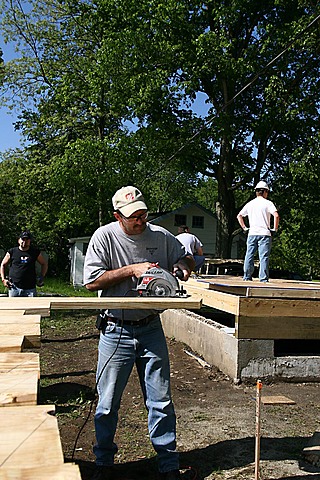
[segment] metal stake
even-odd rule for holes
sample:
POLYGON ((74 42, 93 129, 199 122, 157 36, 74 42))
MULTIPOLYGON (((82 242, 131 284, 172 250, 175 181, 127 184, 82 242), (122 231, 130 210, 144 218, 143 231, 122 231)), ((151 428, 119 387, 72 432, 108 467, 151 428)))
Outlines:
POLYGON ((256 426, 255 459, 255 480, 260 480, 259 464, 260 462, 260 426, 261 420, 260 416, 261 406, 261 398, 262 382, 258 379, 256 386, 256 426))

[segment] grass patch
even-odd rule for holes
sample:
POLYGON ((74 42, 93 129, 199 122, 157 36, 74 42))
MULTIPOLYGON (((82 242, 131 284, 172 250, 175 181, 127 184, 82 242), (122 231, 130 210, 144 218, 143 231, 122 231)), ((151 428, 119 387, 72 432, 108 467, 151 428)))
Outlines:
POLYGON ((49 277, 45 279, 45 286, 37 288, 39 295, 59 295, 72 297, 77 296, 95 297, 98 295, 94 292, 90 292, 84 287, 78 287, 76 288, 68 282, 62 280, 58 278, 51 278, 49 277))
MULTIPOLYGON (((45 283, 43 287, 37 287, 37 291, 39 296, 52 295, 60 296, 79 297, 96 297, 98 293, 88 291, 85 287, 78 287, 76 288, 68 282, 60 279, 56 277, 45 277, 45 283)), ((5 294, 9 291, 0 283, 0 294, 5 294)))
POLYGON ((68 310, 58 311, 52 310, 50 316, 41 318, 41 332, 42 336, 69 336, 73 337, 79 335, 85 336, 86 335, 92 333, 92 329, 95 324, 97 313, 95 310, 68 310))

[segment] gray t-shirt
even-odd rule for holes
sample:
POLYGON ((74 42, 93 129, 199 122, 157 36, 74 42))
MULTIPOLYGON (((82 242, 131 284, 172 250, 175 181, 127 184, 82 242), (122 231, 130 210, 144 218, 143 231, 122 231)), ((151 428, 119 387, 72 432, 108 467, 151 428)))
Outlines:
MULTIPOLYGON (((117 269, 124 266, 132 264, 146 262, 159 263, 159 266, 172 272, 173 265, 180 259, 186 256, 187 252, 184 246, 169 232, 164 228, 147 223, 145 231, 137 235, 127 235, 123 230, 118 222, 113 222, 97 229, 90 240, 85 259, 84 270, 84 284, 91 283, 102 275, 105 271, 117 269)), ((138 279, 133 276, 120 283, 106 289, 102 291, 101 296, 120 297, 137 295, 133 291, 137 284, 138 279)), ((127 320, 138 320, 156 312, 156 310, 123 310, 123 318, 127 320)), ((106 311, 112 316, 117 318, 121 318, 122 312, 119 308, 106 311)))
POLYGON ((203 247, 203 245, 199 239, 194 235, 190 233, 186 232, 179 234, 175 237, 186 247, 186 250, 192 255, 197 254, 198 249, 203 247))

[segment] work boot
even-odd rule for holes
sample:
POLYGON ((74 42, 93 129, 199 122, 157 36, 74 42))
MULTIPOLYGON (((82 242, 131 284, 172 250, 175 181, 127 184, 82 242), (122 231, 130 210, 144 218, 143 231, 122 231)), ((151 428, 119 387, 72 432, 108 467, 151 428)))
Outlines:
POLYGON ((180 472, 179 470, 173 470, 168 472, 162 473, 159 474, 159 479, 162 480, 177 480, 181 479, 180 472))
POLYGON ((115 480, 114 472, 114 468, 111 466, 99 466, 101 465, 97 466, 94 474, 91 479, 92 480, 115 480))

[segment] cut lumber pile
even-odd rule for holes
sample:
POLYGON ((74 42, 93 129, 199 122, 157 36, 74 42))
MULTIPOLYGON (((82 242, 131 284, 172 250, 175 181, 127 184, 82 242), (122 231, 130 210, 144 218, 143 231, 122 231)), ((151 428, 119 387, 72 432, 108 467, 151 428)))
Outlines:
POLYGON ((37 405, 38 389, 38 384, 40 376, 40 367, 39 354, 35 352, 22 351, 26 348, 36 348, 40 346, 40 328, 41 312, 47 315, 49 302, 39 305, 40 315, 34 305, 17 311, 17 308, 1 309, 3 297, 0 301, 0 478, 6 480, 81 480, 79 467, 74 464, 64 464, 64 460, 57 421, 54 406, 45 406, 37 405), (38 312, 27 316, 26 312, 38 312))
POLYGON ((37 405, 38 382, 40 377, 39 353, 24 351, 28 347, 36 348, 40 346, 40 318, 50 316, 51 309, 90 309, 97 310, 110 307, 120 307, 125 309, 152 308, 162 310, 166 308, 180 308, 199 309, 202 301, 189 298, 102 298, 90 297, 86 298, 76 297, 72 298, 58 297, 13 298, 1 297, 0 302, 0 478, 4 480, 81 480, 79 468, 74 464, 64 464, 64 460, 54 405, 37 405))

